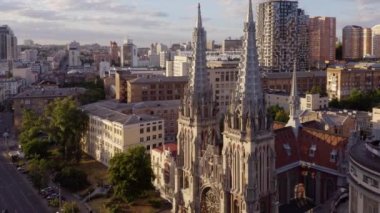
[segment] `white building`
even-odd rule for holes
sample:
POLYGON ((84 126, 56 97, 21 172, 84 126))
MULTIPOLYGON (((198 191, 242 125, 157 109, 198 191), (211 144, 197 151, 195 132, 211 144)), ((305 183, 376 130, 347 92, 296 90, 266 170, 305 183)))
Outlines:
POLYGON ((23 63, 28 63, 37 61, 38 57, 37 59, 38 54, 38 50, 34 49, 28 49, 21 52, 20 58, 23 63))
POLYGON ((327 96, 324 97, 319 94, 306 94, 305 97, 300 98, 301 107, 299 108, 303 111, 304 110, 312 110, 312 111, 325 109, 329 107, 328 106, 329 101, 327 96))
POLYGON ((108 167, 110 159, 117 153, 125 151, 132 147, 139 146, 144 146, 148 151, 162 145, 164 142, 164 120, 150 115, 144 115, 126 114, 95 104, 92 104, 81 107, 89 116, 89 123, 88 130, 82 141, 82 150, 108 167))
POLYGON ((158 191, 159 189, 161 197, 162 197, 172 202, 174 195, 175 179, 174 181, 175 173, 177 149, 177 144, 173 143, 169 143, 154 149, 151 152, 151 165, 155 178, 153 184, 158 191))
POLYGON ((78 42, 74 41, 70 43, 67 48, 68 48, 68 53, 69 59, 68 57, 69 63, 69 67, 78 67, 82 65, 80 58, 80 44, 78 42))
POLYGON ((170 76, 174 76, 174 61, 166 61, 166 69, 165 76, 170 77, 170 76))
POLYGON ((103 61, 99 63, 99 75, 102 79, 103 78, 110 75, 110 63, 107 61, 103 61))
POLYGON ((12 97, 18 94, 23 88, 26 84, 25 79, 13 77, 13 78, 4 79, 0 79, 0 87, 2 87, 4 89, 5 99, 12 97))
POLYGON ((174 76, 188 76, 189 70, 191 65, 191 61, 189 57, 185 56, 176 56, 174 57, 173 68, 173 72, 174 76))

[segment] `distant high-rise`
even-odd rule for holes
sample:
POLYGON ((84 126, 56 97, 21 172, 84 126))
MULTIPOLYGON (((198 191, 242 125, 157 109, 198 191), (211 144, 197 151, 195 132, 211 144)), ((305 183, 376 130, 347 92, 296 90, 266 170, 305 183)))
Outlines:
POLYGON ((11 28, 7 25, 2 25, 4 26, 0 26, 0 60, 12 60, 17 59, 17 38, 14 34, 11 28))
POLYGON ((362 59, 363 57, 363 28, 359 26, 351 25, 343 28, 343 33, 342 38, 343 36, 343 59, 350 60, 362 59))
POLYGON ((124 67, 136 67, 138 63, 137 50, 137 49, 136 45, 134 45, 132 40, 131 39, 127 39, 124 43, 121 49, 121 66, 124 67))
POLYGON ((363 28, 363 57, 364 57, 372 55, 372 29, 370 28, 363 28))
POLYGON ((78 42, 74 41, 70 43, 67 48, 68 48, 69 54, 69 67, 76 67, 81 66, 80 53, 80 44, 78 42))
POLYGON ((377 26, 372 27, 372 55, 376 57, 376 58, 380 58, 380 25, 375 25, 377 26))
POLYGON ((303 10, 298 9, 298 1, 276 0, 271 1, 267 1, 259 4, 257 23, 257 40, 259 59, 260 65, 263 71, 274 72, 289 72, 292 70, 294 58, 297 58, 297 67, 301 70, 307 70, 309 67, 309 50, 308 21, 308 17, 303 10))
POLYGON ((335 61, 336 57, 335 53, 336 33, 336 17, 317 17, 313 17, 309 19, 309 30, 310 52, 310 63, 312 67, 317 67, 321 64, 323 64, 328 61, 329 62, 335 61))
POLYGON ((115 41, 111 41, 110 44, 110 57, 111 65, 118 65, 120 64, 119 57, 119 48, 116 42, 115 41))

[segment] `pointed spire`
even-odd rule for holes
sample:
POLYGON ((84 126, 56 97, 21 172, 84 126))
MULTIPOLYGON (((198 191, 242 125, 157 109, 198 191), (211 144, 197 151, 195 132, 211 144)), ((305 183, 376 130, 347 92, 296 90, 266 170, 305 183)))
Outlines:
POLYGON ((249 9, 247 16, 247 23, 252 23, 253 22, 253 18, 252 5, 252 0, 249 0, 249 4, 248 11, 249 9))
POLYGON ((198 4, 198 18, 197 19, 196 26, 198 29, 202 28, 202 22, 201 11, 201 7, 199 2, 198 4))
POLYGON ((297 89, 297 74, 296 76, 297 71, 296 60, 294 62, 294 66, 292 78, 292 84, 291 93, 289 99, 289 112, 290 110, 289 120, 286 126, 290 126, 292 127, 296 137, 298 136, 298 128, 302 126, 300 121, 298 112, 299 104, 300 104, 297 89))

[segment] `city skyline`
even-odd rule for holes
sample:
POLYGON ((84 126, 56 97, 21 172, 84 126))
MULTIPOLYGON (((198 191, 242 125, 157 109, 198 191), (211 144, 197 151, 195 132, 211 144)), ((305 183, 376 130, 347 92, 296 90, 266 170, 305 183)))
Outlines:
MULTIPOLYGON (((2 6, 0 13, 3 17, 3 24, 8 24, 14 31, 21 44, 24 39, 31 39, 40 44, 67 44, 72 40, 76 40, 83 44, 99 43, 105 45, 112 39, 119 43, 127 37, 133 39, 138 46, 146 46, 151 43, 160 42, 168 44, 187 41, 191 39, 188 33, 192 31, 195 18, 194 10, 198 2, 202 4, 205 26, 208 31, 208 38, 219 42, 228 37, 237 38, 241 36, 242 19, 245 15, 246 0, 200 0, 182 1, 166 0, 154 1, 150 0, 142 1, 135 1, 115 0, 111 2, 104 0, 87 0, 83 1, 67 0, 50 1, 46 0, 33 1, 29 0, 0 0, 2 6)), ((342 28, 346 25, 359 25, 365 27, 372 27, 380 17, 374 12, 380 2, 373 0, 321 0, 317 2, 312 0, 300 0, 299 5, 309 16, 332 16, 337 18, 337 36, 341 38, 342 28)), ((253 5, 256 5, 264 0, 256 0, 253 5)))

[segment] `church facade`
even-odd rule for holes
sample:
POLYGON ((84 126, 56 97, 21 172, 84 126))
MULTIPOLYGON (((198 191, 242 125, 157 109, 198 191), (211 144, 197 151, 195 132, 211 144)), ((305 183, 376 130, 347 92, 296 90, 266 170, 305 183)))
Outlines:
POLYGON ((206 67, 206 32, 202 24, 200 6, 198 6, 198 17, 193 36, 193 57, 191 69, 189 75, 189 82, 179 111, 177 143, 177 155, 175 175, 175 186, 173 202, 173 212, 268 212, 277 212, 277 196, 275 154, 275 139, 269 117, 266 115, 264 95, 262 88, 258 61, 255 32, 255 24, 253 20, 252 4, 249 0, 247 20, 244 24, 244 31, 243 48, 236 87, 229 107, 223 119, 218 119, 217 107, 213 101, 213 95, 212 88, 209 82, 206 67))

